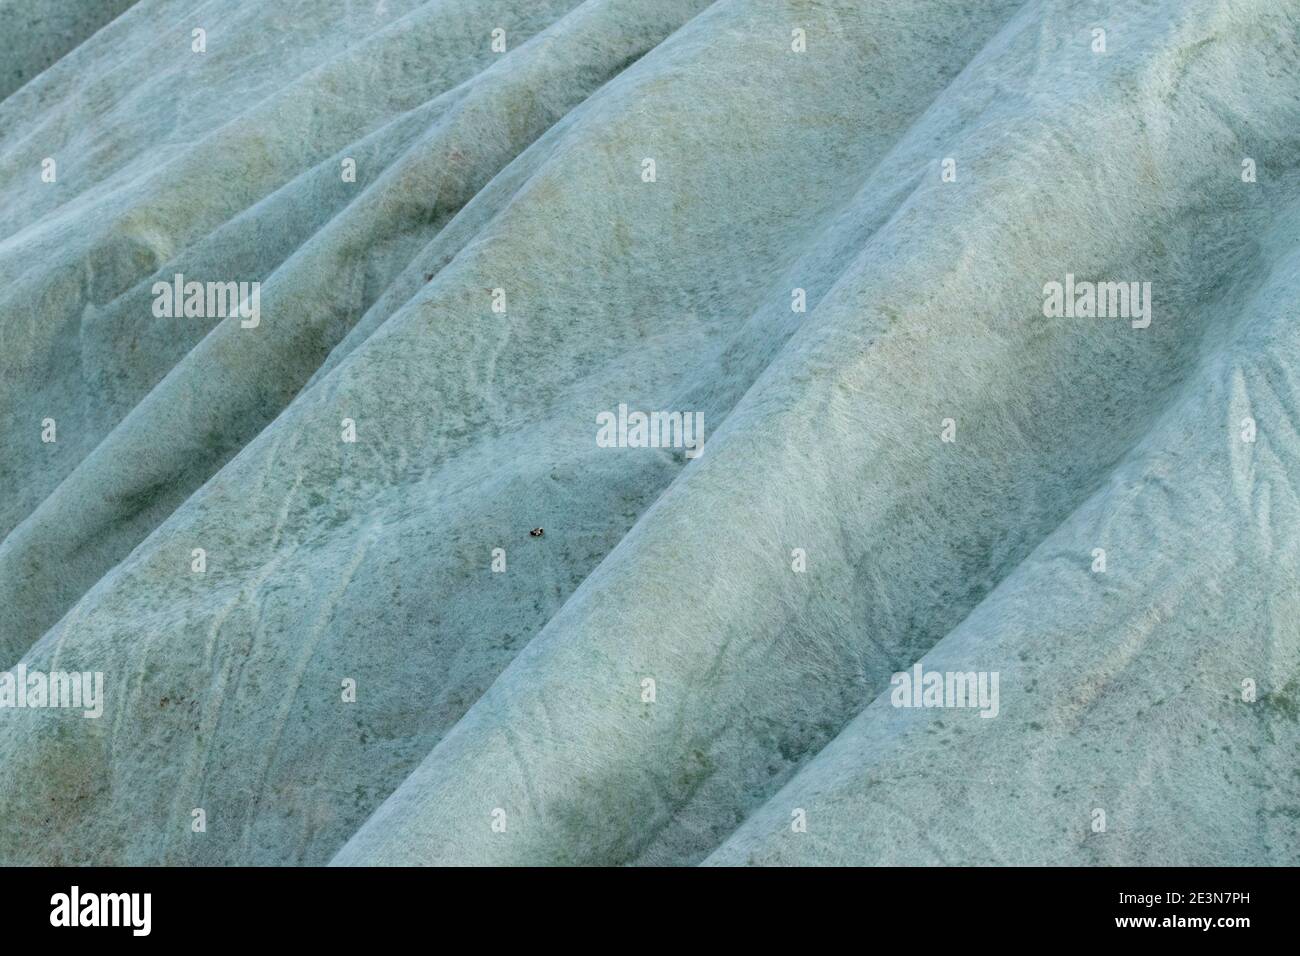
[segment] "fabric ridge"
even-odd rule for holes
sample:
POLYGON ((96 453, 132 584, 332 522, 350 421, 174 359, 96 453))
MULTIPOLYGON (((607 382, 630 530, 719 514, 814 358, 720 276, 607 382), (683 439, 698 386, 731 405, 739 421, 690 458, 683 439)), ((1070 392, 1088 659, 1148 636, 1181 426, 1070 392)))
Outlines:
POLYGON ((0 1, 0 673, 0 757, 0 861, 8 865, 1294 865, 1300 853, 1300 322, 1300 5, 1293 0, 278 0, 63 0, 38 7, 0 1))

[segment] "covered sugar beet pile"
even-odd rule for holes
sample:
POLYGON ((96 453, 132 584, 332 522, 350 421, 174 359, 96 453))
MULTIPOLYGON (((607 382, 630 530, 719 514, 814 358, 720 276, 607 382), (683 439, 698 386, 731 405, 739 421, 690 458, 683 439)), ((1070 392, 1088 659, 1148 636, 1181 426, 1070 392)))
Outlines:
POLYGON ((1300 845, 1300 6, 1290 1, 852 0, 355 0, 64 2, 26 8, 0 6, 0 648, 0 864, 1296 864, 1300 845))

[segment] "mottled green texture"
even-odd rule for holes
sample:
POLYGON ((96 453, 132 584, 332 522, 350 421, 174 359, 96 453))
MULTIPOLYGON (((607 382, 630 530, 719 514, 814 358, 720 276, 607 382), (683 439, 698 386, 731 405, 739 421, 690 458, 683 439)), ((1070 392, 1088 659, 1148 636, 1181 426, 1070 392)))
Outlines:
POLYGON ((0 0, 0 101, 71 51, 133 4, 136 0, 0 0))
POLYGON ((0 486, 0 664, 104 671, 106 717, 0 709, 0 861, 12 863, 1295 863, 1300 652, 1296 411, 1300 408, 1300 18, 1294 5, 1254 0, 1131 3, 794 0, 494 2, 141 3, 0 104, 0 486), (891 708, 888 677, 920 660, 930 669, 1000 671, 1001 714, 891 708), (152 317, 150 285, 178 271, 188 278, 262 280, 261 323, 152 317), (704 411, 706 452, 597 448, 595 416, 618 405, 704 411), (1042 287, 1065 276, 1152 282, 1154 321, 1043 318, 1042 287), (39 183, 43 156, 59 158, 59 183, 39 183), (208 29, 208 53, 189 52, 194 25, 208 29), (59 421, 58 445, 39 442, 45 416, 59 421), (207 549, 208 572, 190 573, 193 547, 207 549), (193 807, 207 810, 208 832, 190 833, 193 807), (490 51, 495 26, 506 28, 510 52, 490 51), (1095 547, 1107 549, 1108 573, 1090 573, 1095 547), (1240 441, 1242 417, 1258 421, 1258 441, 1240 441), (1092 27, 1106 27, 1107 53, 1091 51, 1092 27), (1093 808, 1107 809, 1107 833, 1090 832, 1093 808), (357 183, 340 180, 342 158, 357 159, 357 183), (342 679, 357 680, 357 703, 340 702, 342 679), (1258 681, 1260 700, 1241 701, 1242 678, 1258 681), (942 158, 957 159, 957 182, 940 180, 942 158), (792 809, 807 810, 807 833, 790 831, 792 809), (357 443, 340 442, 341 419, 356 421, 357 443))

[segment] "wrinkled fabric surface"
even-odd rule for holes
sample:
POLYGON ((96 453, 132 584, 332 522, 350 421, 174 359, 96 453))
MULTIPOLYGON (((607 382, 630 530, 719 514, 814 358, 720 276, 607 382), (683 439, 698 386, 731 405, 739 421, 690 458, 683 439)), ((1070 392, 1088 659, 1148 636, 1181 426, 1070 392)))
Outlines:
POLYGON ((71 0, 0 3, 0 668, 103 672, 104 715, 0 707, 0 862, 11 864, 1294 864, 1300 857, 1300 430, 1300 4, 1294 0, 428 0, 71 0), (704 453, 598 444, 597 416, 620 406, 703 413, 704 453), (1044 286, 1066 278, 1151 282, 1151 322, 1044 315, 1044 286), (894 707, 891 676, 923 669, 1000 674, 999 710, 894 707), (154 283, 260 281, 260 319, 156 317, 154 283))

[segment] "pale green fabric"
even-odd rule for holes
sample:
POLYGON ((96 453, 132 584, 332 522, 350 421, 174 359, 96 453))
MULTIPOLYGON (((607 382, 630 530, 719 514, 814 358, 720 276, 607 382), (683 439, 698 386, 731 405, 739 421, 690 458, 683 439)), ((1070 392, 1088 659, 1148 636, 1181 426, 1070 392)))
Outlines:
POLYGON ((81 32, 52 64, 51 28, 8 35, 0 75, 21 80, 0 107, 0 667, 104 672, 105 716, 0 707, 0 863, 688 864, 1281 864, 1300 852, 1300 593, 1297 588, 1300 432, 1300 5, 1291 0, 1125 2, 902 0, 295 0, 140 0, 115 19, 113 3, 71 5, 56 29, 81 32), (1000 712, 893 707, 889 677, 920 662, 927 670, 1000 673, 1000 712), (600 447, 596 415, 619 406, 703 412, 705 451, 600 447), (1044 285, 1065 278, 1151 282, 1152 321, 1043 316, 1044 285), (154 317, 154 282, 261 281, 260 321, 154 317))

